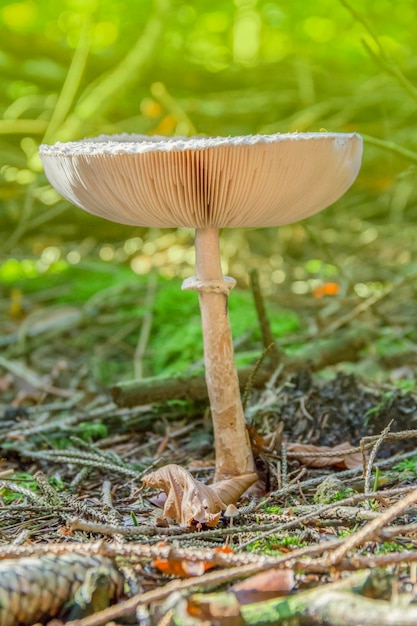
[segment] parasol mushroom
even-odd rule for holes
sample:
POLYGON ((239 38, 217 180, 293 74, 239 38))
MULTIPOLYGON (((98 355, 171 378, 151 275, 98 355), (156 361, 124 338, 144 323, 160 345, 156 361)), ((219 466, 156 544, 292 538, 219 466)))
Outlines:
POLYGON ((227 310, 228 296, 236 281, 223 276, 219 248, 219 228, 277 226, 301 220, 331 205, 351 186, 360 168, 363 141, 358 134, 340 134, 327 132, 245 136, 241 137, 186 138, 131 135, 102 136, 95 139, 41 146, 40 153, 46 174, 51 184, 68 200, 89 212, 116 222, 138 226, 159 227, 190 227, 195 229, 196 276, 185 280, 182 289, 198 290, 202 321, 206 377, 214 430, 216 462, 215 481, 254 472, 255 468, 243 412, 234 358, 231 332, 227 310))

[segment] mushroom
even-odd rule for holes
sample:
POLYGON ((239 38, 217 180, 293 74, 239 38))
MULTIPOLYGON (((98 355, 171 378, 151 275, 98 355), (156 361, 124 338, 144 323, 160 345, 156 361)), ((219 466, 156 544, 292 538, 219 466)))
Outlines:
POLYGON ((320 211, 334 202, 351 186, 360 168, 363 142, 359 135, 321 132, 231 137, 195 137, 191 138, 130 135, 101 136, 95 139, 41 146, 40 154, 48 180, 66 199, 89 212, 116 222, 144 227, 189 227, 195 229, 196 276, 185 280, 182 288, 198 291, 202 321, 206 378, 214 431, 216 463, 215 481, 255 472, 255 467, 243 411, 234 359, 232 338, 227 309, 228 296, 235 283, 234 279, 223 276, 219 248, 219 233, 221 228, 244 227, 271 227, 298 221, 320 211))

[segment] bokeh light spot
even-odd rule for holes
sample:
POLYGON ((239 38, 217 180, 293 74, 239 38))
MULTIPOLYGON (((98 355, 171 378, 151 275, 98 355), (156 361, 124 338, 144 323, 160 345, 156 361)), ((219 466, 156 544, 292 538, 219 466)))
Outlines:
POLYGON ((312 16, 303 21, 304 30, 309 37, 314 41, 318 43, 326 43, 330 41, 334 38, 335 34, 335 26, 333 21, 329 19, 316 16, 312 16))
POLYGON ((11 30, 15 32, 30 32, 32 29, 34 21, 37 16, 37 8, 34 2, 29 1, 25 2, 22 2, 10 4, 4 7, 1 11, 2 22, 11 30))

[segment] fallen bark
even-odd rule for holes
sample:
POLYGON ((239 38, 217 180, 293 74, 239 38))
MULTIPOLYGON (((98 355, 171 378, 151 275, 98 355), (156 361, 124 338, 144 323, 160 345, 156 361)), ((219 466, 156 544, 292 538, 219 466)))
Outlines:
MULTIPOLYGON (((204 400, 208 397, 204 372, 200 371, 192 375, 182 375, 171 377, 152 377, 141 380, 124 381, 111 388, 112 398, 117 405, 123 407, 130 407, 154 403, 161 403, 171 400, 204 400)), ((345 361, 354 361, 358 359, 360 351, 372 340, 372 334, 368 328, 359 327, 343 334, 339 331, 336 337, 315 342, 305 347, 299 356, 293 357, 283 357, 281 365, 286 373, 306 368, 312 371, 320 370, 324 367, 345 361)), ((256 374, 254 380, 250 380, 254 370, 253 366, 238 369, 239 385, 242 392, 245 388, 249 380, 252 388, 262 388, 272 375, 275 369, 274 365, 270 364, 261 366, 256 374)))
POLYGON ((329 626, 390 626, 415 626, 417 622, 417 607, 413 605, 403 606, 382 600, 373 600, 348 591, 334 591, 318 588, 313 591, 284 598, 280 598, 240 607, 245 626, 277 626, 291 624, 291 626, 316 625, 325 624, 329 626))
MULTIPOLYGON (((357 573, 347 578, 310 590, 296 593, 292 595, 277 592, 275 598, 249 603, 240 600, 232 588, 225 592, 192 594, 188 599, 180 599, 174 610, 173 623, 179 626, 196 626, 200 624, 215 623, 219 626, 310 626, 326 624, 326 626, 392 626, 408 626, 416 623, 417 606, 411 612, 409 606, 401 606, 379 598, 391 598, 392 584, 390 575, 383 570, 357 572, 357 573)), ((262 596, 263 590, 258 588, 254 593, 262 596)))
MULTIPOLYGON (((171 400, 203 400, 208 398, 205 378, 203 370, 191 375, 182 375, 170 377, 151 377, 140 380, 134 380, 122 382, 112 387, 111 392, 114 402, 120 407, 130 407, 154 403, 162 403, 171 400)), ((240 390, 243 391, 252 371, 252 367, 238 370, 240 390)), ((254 386, 261 386, 265 384, 272 373, 270 369, 264 368, 258 373, 254 386)))

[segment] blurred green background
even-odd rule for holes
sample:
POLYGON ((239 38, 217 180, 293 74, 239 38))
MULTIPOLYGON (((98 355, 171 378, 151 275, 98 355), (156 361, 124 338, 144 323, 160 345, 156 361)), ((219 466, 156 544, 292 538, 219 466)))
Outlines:
POLYGON ((193 273, 192 233, 128 228, 103 221, 71 206, 47 184, 38 155, 39 144, 124 132, 190 135, 228 135, 301 131, 360 132, 365 138, 364 166, 354 187, 332 207, 301 224, 271 230, 224 232, 222 238, 225 271, 235 276, 242 287, 248 284, 248 268, 259 268, 262 288, 280 305, 294 309, 312 306, 315 315, 305 324, 316 331, 331 316, 340 316, 342 305, 353 309, 371 298, 384 299, 386 293, 396 294, 384 319, 372 317, 370 325, 389 324, 396 338, 414 342, 415 288, 417 272, 417 187, 415 182, 417 162, 417 6, 415 0, 276 0, 61 0, 0 1, 0 284, 4 327, 9 334, 27 317, 51 304, 86 301, 101 292, 104 299, 143 276, 142 313, 153 296, 147 276, 180 277, 193 273), (335 299, 323 306, 317 290, 328 283, 337 284, 335 299))

